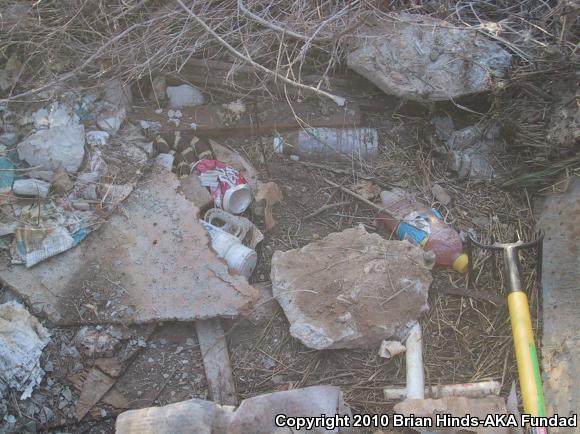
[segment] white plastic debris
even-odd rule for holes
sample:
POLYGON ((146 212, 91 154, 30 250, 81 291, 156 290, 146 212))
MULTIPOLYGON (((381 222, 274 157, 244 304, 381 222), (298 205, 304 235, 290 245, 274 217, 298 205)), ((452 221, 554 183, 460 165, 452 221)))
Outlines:
POLYGON ((109 137, 110 136, 108 132, 104 131, 100 131, 96 130, 98 131, 90 131, 86 133, 86 143, 92 146, 101 146, 107 144, 109 137))
POLYGON ((200 90, 192 86, 185 84, 178 86, 167 86, 166 91, 167 96, 169 99, 169 107, 174 108, 192 107, 204 104, 204 97, 200 90))
POLYGON ((14 194, 21 196, 36 197, 40 197, 44 198, 48 196, 50 185, 48 182, 40 180, 34 179, 22 179, 14 181, 13 190, 14 194))
POLYGON ((35 387, 40 384, 44 376, 44 372, 40 365, 40 357, 43 349, 50 340, 50 334, 35 317, 31 316, 25 308, 19 303, 13 301, 0 305, 0 397, 4 396, 6 389, 10 388, 21 393, 20 399, 24 400, 30 397, 35 387))

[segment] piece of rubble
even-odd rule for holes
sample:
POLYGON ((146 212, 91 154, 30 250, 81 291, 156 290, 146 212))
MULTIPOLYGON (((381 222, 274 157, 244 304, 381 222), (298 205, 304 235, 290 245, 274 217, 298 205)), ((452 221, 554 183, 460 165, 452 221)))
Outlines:
POLYGON ((22 393, 19 399, 23 400, 30 397, 34 388, 41 383, 44 373, 40 365, 40 358, 43 349, 50 340, 50 334, 36 318, 30 315, 28 311, 18 302, 13 301, 0 305, 0 399, 4 396, 7 387, 22 393))
POLYGON ((101 112, 97 119, 97 126, 103 130, 113 134, 118 132, 126 117, 126 109, 123 107, 119 108, 107 108, 101 112))
POLYGON ((226 264, 218 258, 209 245, 209 237, 198 219, 199 209, 179 193, 179 181, 175 175, 161 167, 156 166, 138 185, 123 205, 123 212, 111 216, 108 222, 75 248, 45 261, 30 269, 0 263, 0 278, 19 295, 27 299, 35 311, 45 313, 54 324, 66 324, 84 322, 141 323, 155 321, 178 320, 188 321, 223 316, 234 316, 250 310, 258 292, 241 276, 230 273, 226 264), (90 282, 89 288, 82 282, 90 282))
POLYGON ((88 145, 95 146, 101 146, 106 145, 109 139, 110 135, 108 132, 104 131, 97 130, 95 131, 90 131, 86 133, 86 141, 88 145))
MULTIPOLYGON (((339 388, 334 386, 314 386, 305 388, 266 394, 244 400, 237 409, 231 406, 222 406, 209 401, 194 399, 161 407, 155 407, 128 411, 118 416, 116 423, 116 434, 183 434, 193 432, 200 434, 222 433, 235 434, 249 433, 260 434, 278 433, 275 423, 276 415, 283 414, 289 417, 320 417, 320 415, 351 415, 350 410, 344 402, 339 388)), ((331 433, 354 433, 351 428, 339 428, 328 430, 323 427, 313 427, 309 432, 314 434, 331 433)))
POLYGON ((1 144, 5 146, 10 147, 18 143, 19 137, 18 133, 14 132, 5 132, 1 134, 0 135, 0 144, 1 144))
POLYGON ((258 181, 257 184, 257 191, 255 195, 253 206, 253 210, 256 214, 264 217, 266 229, 267 231, 273 228, 276 223, 273 217, 273 206, 282 201, 283 196, 277 184, 273 182, 265 183, 258 181))
POLYGON ((48 182, 36 179, 22 179, 14 181, 12 188, 15 195, 29 197, 38 197, 45 198, 48 196, 50 185, 48 182))
POLYGON ((200 90, 187 84, 176 86, 166 86, 166 94, 169 100, 169 107, 174 108, 195 107, 204 104, 204 97, 200 90))
MULTIPOLYGON (((429 429, 430 432, 453 433, 459 432, 457 428, 450 428, 436 427, 436 415, 446 414, 451 416, 460 418, 467 415, 478 418, 483 421, 489 415, 507 414, 506 404, 504 398, 493 396, 475 399, 460 397, 449 397, 438 399, 406 400, 394 406, 394 412, 408 417, 412 415, 416 417, 430 417, 432 421, 432 426, 437 428, 429 429)), ((510 432, 508 427, 483 427, 469 427, 468 432, 496 434, 507 434, 510 432)))
POLYGON ((347 56, 347 63, 349 67, 375 84, 386 93, 406 99, 421 101, 441 101, 489 90, 495 77, 505 77, 511 62, 511 55, 498 44, 492 41, 482 34, 467 28, 462 29, 451 23, 435 18, 419 14, 398 13, 381 20, 367 21, 366 25, 360 29, 359 36, 351 38, 352 50, 347 56))
POLYGON ((444 188, 439 184, 434 184, 431 190, 433 195, 437 201, 444 205, 448 205, 451 201, 451 197, 445 188, 444 188))
POLYGON ((52 186, 55 192, 62 195, 66 193, 74 188, 74 184, 67 172, 61 171, 54 173, 52 180, 52 186))
POLYGON ((98 369, 93 367, 89 372, 81 390, 80 396, 76 404, 75 409, 76 414, 79 421, 83 419, 90 409, 101 400, 106 393, 112 388, 116 381, 98 369))
POLYGON ((271 278, 274 295, 283 309, 291 325, 290 333, 308 347, 317 349, 365 347, 378 344, 381 340, 390 337, 400 338, 406 327, 428 309, 427 297, 432 278, 430 271, 433 266, 433 256, 406 241, 387 241, 377 234, 368 234, 363 225, 338 233, 334 233, 321 240, 309 244, 302 248, 284 252, 276 251, 272 258, 271 278))
POLYGON ((57 127, 36 132, 18 144, 17 149, 19 158, 25 161, 35 169, 29 173, 33 174, 36 171, 54 171, 63 170, 69 172, 76 172, 81 165, 84 157, 84 148, 85 140, 84 127, 80 125, 65 127, 57 127))
POLYGON ((108 103, 117 108, 123 108, 127 109, 132 105, 133 98, 130 86, 124 84, 121 80, 117 79, 113 79, 108 81, 104 84, 103 101, 108 103))
POLYGON ((77 333, 75 337, 75 344, 85 356, 90 358, 101 357, 111 357, 114 355, 120 344, 119 340, 112 336, 105 330, 93 327, 83 326, 77 333))
POLYGON ((184 196, 195 204, 200 210, 207 209, 213 203, 213 199, 208 189, 202 185, 197 174, 193 174, 191 175, 180 178, 181 187, 181 191, 184 196))

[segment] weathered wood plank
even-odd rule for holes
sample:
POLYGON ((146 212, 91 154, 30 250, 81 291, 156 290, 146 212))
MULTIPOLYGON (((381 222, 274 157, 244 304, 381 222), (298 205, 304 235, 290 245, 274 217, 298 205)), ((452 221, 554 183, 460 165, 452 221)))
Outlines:
POLYGON ((205 320, 198 320, 196 323, 196 331, 203 359, 205 372, 211 399, 217 404, 238 405, 238 398, 231 368, 227 344, 221 322, 218 318, 205 320))

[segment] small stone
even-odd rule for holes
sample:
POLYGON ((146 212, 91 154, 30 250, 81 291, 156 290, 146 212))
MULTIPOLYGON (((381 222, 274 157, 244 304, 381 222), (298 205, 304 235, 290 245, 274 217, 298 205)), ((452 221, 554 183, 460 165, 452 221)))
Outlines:
POLYGON ((110 136, 108 132, 104 131, 100 131, 98 130, 96 131, 91 131, 87 132, 86 137, 87 144, 91 145, 92 146, 99 146, 106 145, 110 136))
POLYGON ((18 142, 18 138, 19 138, 18 134, 14 132, 7 132, 0 134, 0 144, 10 147, 14 145, 18 142))
POLYGON ((193 174, 180 179, 182 193, 186 198, 192 202, 201 210, 209 207, 213 202, 213 198, 207 188, 202 185, 197 174, 193 174))
POLYGON ((87 202, 83 200, 76 200, 72 202, 73 209, 74 208, 80 211, 89 211, 90 209, 90 204, 87 202))
POLYGON ((169 106, 172 108, 192 107, 204 104, 204 97, 200 90, 188 84, 184 84, 179 86, 168 86, 166 89, 167 96, 169 99, 169 106))
POLYGON ((67 387, 66 387, 62 389, 61 393, 61 397, 65 400, 70 402, 72 399, 72 394, 71 390, 67 387))
POLYGON ((59 171, 54 174, 52 181, 52 185, 55 192, 59 194, 64 194, 71 190, 74 186, 74 184, 67 173, 62 171, 59 171))
POLYGON ((126 117, 126 109, 123 107, 116 109, 108 109, 101 113, 101 114, 97 119, 97 126, 103 130, 112 133, 118 132, 126 117))
POLYGON ((34 179, 23 179, 19 180, 16 180, 13 185, 13 190, 14 194, 21 196, 32 197, 40 197, 44 198, 48 196, 50 185, 48 182, 40 180, 34 179))
POLYGON ((440 185, 438 184, 434 184, 432 188, 432 192, 434 196, 440 203, 444 205, 448 205, 451 201, 452 199, 448 192, 440 185))

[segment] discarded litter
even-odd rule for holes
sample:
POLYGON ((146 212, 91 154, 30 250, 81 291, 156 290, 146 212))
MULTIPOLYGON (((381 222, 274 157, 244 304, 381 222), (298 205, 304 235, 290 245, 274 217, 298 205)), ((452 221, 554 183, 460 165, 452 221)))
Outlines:
POLYGON ((255 250, 257 246, 264 238, 262 232, 249 220, 247 218, 230 214, 225 211, 218 208, 209 209, 204 216, 204 220, 208 223, 219 228, 224 231, 240 239, 243 244, 248 247, 255 250))
POLYGON ((16 302, 8 302, 0 306, 0 398, 4 396, 7 387, 22 393, 19 399, 23 400, 30 397, 34 388, 41 383, 44 373, 40 365, 40 357, 43 349, 50 340, 50 334, 36 318, 30 315, 22 305, 16 302))
POLYGON ((244 277, 249 278, 255 269, 257 262, 257 255, 255 251, 243 245, 240 239, 213 225, 203 222, 204 227, 210 236, 211 240, 211 245, 213 249, 219 257, 224 259, 230 268, 234 270, 244 277))
POLYGON ((193 165, 193 170, 198 174, 202 185, 209 188, 214 200, 215 206, 223 209, 233 214, 241 214, 250 206, 252 199, 251 191, 243 175, 235 169, 218 160, 212 160, 202 159, 193 165))
POLYGON ((405 239, 418 246, 436 254, 436 263, 441 266, 452 267, 458 272, 467 273, 468 263, 467 255, 462 253, 462 244, 457 232, 444 222, 443 217, 438 211, 421 204, 400 190, 384 191, 381 194, 382 206, 391 212, 391 216, 380 213, 377 220, 378 224, 385 227, 400 240, 405 239))
POLYGON ((342 161, 346 158, 359 158, 363 160, 371 160, 378 155, 378 134, 376 130, 371 128, 307 128, 285 136, 273 138, 274 152, 279 154, 296 155, 304 158, 325 161, 342 161))
POLYGON ((395 356, 404 352, 406 348, 400 341, 396 341, 382 340, 379 350, 379 356, 385 358, 391 358, 395 356))

